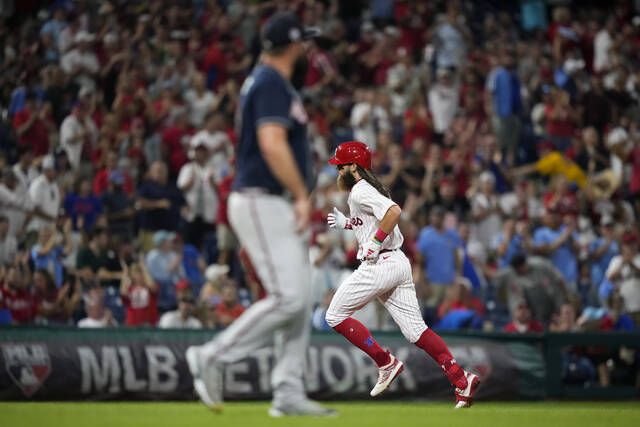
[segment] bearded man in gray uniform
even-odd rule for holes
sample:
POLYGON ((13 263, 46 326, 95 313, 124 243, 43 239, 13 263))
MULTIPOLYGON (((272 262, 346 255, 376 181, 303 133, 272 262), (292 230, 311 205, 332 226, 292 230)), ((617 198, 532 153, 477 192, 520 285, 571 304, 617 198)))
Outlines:
POLYGON ((335 415, 334 411, 306 398, 303 381, 306 355, 310 334, 310 268, 308 258, 308 243, 303 236, 310 219, 309 187, 312 180, 311 161, 306 133, 307 116, 300 97, 291 83, 300 60, 305 58, 304 40, 316 35, 315 31, 303 28, 297 17, 290 13, 277 13, 265 25, 262 32, 263 51, 260 62, 242 85, 236 126, 239 130, 239 141, 236 152, 236 174, 228 204, 229 219, 242 245, 246 249, 268 295, 253 305, 213 340, 201 346, 187 348, 186 358, 194 380, 194 387, 202 402, 213 410, 220 410, 223 400, 223 365, 245 358, 275 341, 276 362, 272 374, 273 401, 269 412, 271 416, 303 415, 322 416, 335 415))

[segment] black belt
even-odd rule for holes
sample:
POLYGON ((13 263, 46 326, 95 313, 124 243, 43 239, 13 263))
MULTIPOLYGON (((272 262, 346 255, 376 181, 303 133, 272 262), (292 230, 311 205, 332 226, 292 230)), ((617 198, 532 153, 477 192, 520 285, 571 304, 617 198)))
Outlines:
POLYGON ((380 254, 396 251, 398 249, 384 249, 380 251, 380 254))

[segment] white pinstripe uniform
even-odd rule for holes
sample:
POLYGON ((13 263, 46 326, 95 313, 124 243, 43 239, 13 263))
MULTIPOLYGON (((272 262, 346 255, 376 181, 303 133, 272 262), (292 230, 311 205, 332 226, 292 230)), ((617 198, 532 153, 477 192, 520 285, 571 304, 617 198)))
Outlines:
MULTIPOLYGON (((365 261, 340 285, 330 304, 326 314, 327 323, 332 327, 337 325, 376 298, 384 305, 408 341, 415 343, 427 328, 422 317, 417 300, 410 262, 400 248, 404 240, 397 224, 382 244, 380 255, 376 263, 365 261)), ((361 179, 352 187, 348 200, 350 212, 350 222, 359 244, 358 259, 364 259, 363 246, 371 241, 387 211, 396 203, 381 194, 365 180, 361 179)))

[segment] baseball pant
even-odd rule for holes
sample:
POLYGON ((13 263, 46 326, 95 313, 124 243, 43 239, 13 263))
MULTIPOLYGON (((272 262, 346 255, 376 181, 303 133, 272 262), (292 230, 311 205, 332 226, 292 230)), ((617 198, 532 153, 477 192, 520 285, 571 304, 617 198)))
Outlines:
POLYGON ((273 405, 280 406, 306 398, 303 381, 305 363, 310 334, 310 269, 308 257, 308 247, 302 237, 295 232, 295 219, 292 205, 282 197, 258 193, 234 193, 229 196, 228 210, 230 222, 241 244, 246 250, 267 293, 266 298, 258 301, 250 307, 226 329, 202 347, 202 353, 208 361, 230 363, 244 358, 261 348, 273 343, 276 362, 272 373, 273 405))
POLYGON ((334 327, 376 298, 385 306, 407 340, 412 343, 416 342, 427 328, 420 311, 412 278, 412 272, 410 262, 401 250, 396 250, 391 252, 383 253, 375 264, 364 262, 340 285, 330 304, 326 314, 326 319, 329 326, 334 327))

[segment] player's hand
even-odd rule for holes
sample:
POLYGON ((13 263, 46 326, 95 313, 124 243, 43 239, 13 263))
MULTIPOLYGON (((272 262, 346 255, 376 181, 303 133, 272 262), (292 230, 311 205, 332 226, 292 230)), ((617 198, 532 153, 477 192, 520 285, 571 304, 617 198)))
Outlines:
POLYGON ((371 263, 375 263, 379 257, 382 244, 372 239, 363 247, 364 260, 371 263))
POLYGON ((304 231, 308 226, 310 221, 311 209, 311 205, 310 201, 308 197, 297 198, 294 202, 294 211, 296 223, 296 232, 300 233, 304 231))
POLYGON ((330 228, 347 229, 351 229, 351 225, 348 218, 340 211, 335 207, 333 209, 333 213, 329 213, 327 217, 327 222, 330 228))

